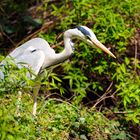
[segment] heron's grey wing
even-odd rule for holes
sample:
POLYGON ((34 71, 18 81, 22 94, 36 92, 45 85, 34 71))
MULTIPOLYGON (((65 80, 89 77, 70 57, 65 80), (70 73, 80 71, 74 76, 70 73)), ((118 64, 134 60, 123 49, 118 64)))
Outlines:
POLYGON ((44 53, 48 51, 46 50, 50 50, 50 47, 47 41, 41 38, 34 38, 26 42, 12 51, 10 54, 10 56, 15 57, 17 57, 21 55, 24 51, 28 49, 29 46, 33 46, 34 48, 39 49, 44 51, 44 53))
POLYGON ((20 55, 16 55, 16 57, 11 55, 10 56, 14 58, 16 63, 17 64, 19 68, 23 66, 23 65, 31 69, 36 74, 38 74, 43 64, 45 59, 45 55, 43 51, 35 48, 33 46, 29 46, 28 48, 24 50, 25 51, 21 53, 23 54, 20 53, 20 55))

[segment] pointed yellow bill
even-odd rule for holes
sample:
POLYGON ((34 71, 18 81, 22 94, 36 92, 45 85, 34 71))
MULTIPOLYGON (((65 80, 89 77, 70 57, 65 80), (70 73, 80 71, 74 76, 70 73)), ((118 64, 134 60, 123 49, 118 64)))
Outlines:
POLYGON ((94 40, 92 39, 91 41, 94 45, 102 50, 114 58, 116 58, 116 56, 105 47, 101 42, 96 39, 94 40))

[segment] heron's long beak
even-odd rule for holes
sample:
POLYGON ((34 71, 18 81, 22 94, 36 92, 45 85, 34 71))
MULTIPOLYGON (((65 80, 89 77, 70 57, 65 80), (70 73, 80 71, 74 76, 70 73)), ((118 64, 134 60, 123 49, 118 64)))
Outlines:
POLYGON ((96 39, 91 39, 91 41, 94 45, 102 50, 111 56, 115 58, 117 57, 105 47, 101 42, 96 39))

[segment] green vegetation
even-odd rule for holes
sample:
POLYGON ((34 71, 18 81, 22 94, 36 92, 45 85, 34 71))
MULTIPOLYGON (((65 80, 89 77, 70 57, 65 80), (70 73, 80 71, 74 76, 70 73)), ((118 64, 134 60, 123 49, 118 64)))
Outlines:
POLYGON ((94 31, 98 39, 109 48, 117 56, 116 60, 106 55, 102 51, 93 48, 80 41, 75 41, 75 52, 72 61, 67 61, 57 67, 53 67, 45 71, 42 76, 38 80, 41 84, 40 95, 38 98, 38 113, 36 117, 31 116, 32 105, 33 105, 31 96, 24 94, 20 106, 21 117, 17 117, 15 113, 17 102, 17 92, 20 90, 26 93, 32 93, 32 87, 36 84, 36 80, 29 80, 26 76, 27 73, 33 73, 25 68, 19 69, 17 68, 11 59, 7 59, 5 66, 0 68, 5 74, 5 78, 0 80, 0 139, 5 140, 27 140, 46 139, 50 140, 55 139, 77 139, 85 140, 89 139, 102 140, 119 140, 139 139, 140 127, 140 76, 140 61, 139 63, 140 56, 138 52, 139 38, 135 37, 140 27, 140 22, 139 13, 140 1, 138 0, 133 1, 131 0, 124 1, 116 0, 101 0, 97 1, 85 0, 72 0, 74 1, 64 0, 63 2, 51 1, 47 2, 45 0, 26 2, 26 5, 8 0, 2 0, 0 3, 1 19, 0 24, 0 35, 2 43, 0 44, 6 47, 2 49, 7 51, 9 44, 21 40, 25 40, 35 36, 39 36, 47 40, 52 45, 56 44, 57 48, 54 49, 57 51, 61 51, 63 42, 61 42, 63 39, 61 35, 57 38, 58 34, 77 25, 86 25, 94 31), (44 24, 50 21, 54 21, 54 26, 48 27, 44 24), (17 15, 15 21, 10 24, 11 20, 13 19, 13 15, 17 15), (34 5, 35 6, 33 10, 28 9, 34 5), (18 22, 19 18, 23 19, 18 22), (48 29, 46 33, 45 27, 48 29), (26 34, 27 38, 24 38, 26 34))

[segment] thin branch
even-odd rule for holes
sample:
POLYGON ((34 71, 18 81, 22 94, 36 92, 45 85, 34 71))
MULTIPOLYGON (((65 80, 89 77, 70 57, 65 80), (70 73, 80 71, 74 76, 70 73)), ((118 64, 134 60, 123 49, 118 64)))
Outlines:
MULTIPOLYGON (((48 100, 51 101, 51 100, 54 101, 58 101, 64 103, 66 103, 76 109, 78 111, 79 115, 80 113, 79 109, 70 103, 66 101, 56 98, 52 98, 48 100)), ((39 115, 43 109, 46 105, 47 101, 48 102, 47 100, 45 104, 43 104, 43 106, 38 113, 39 115)))
POLYGON ((135 112, 133 111, 128 111, 130 112, 126 111, 120 111, 118 112, 112 112, 115 114, 130 114, 135 112))
POLYGON ((137 53, 138 49, 136 41, 135 42, 135 53, 134 66, 134 70, 136 73, 137 61, 137 53))
POLYGON ((98 99, 97 100, 93 107, 91 109, 96 107, 99 103, 107 98, 111 98, 109 97, 113 98, 114 96, 114 92, 113 95, 109 96, 106 95, 110 93, 110 90, 113 84, 113 82, 111 82, 111 83, 103 95, 98 99))
POLYGON ((19 46, 28 40, 32 38, 37 36, 39 32, 40 34, 41 31, 45 31, 53 27, 54 25, 55 27, 56 21, 51 21, 49 22, 48 22, 42 26, 42 27, 33 33, 26 37, 21 41, 17 44, 16 45, 17 48, 19 46))
POLYGON ((57 44, 51 46, 52 49, 53 47, 53 49, 57 47, 58 46, 60 46, 64 44, 64 41, 62 41, 57 44))
POLYGON ((51 24, 53 23, 51 20, 50 22, 46 24, 39 29, 33 33, 26 37, 15 46, 18 46, 22 44, 24 44, 22 43, 32 38, 37 36, 38 33, 45 29, 51 24))
POLYGON ((4 32, 3 31, 1 26, 0 24, 0 29, 2 34, 9 40, 14 47, 16 46, 16 45, 12 39, 4 32))

